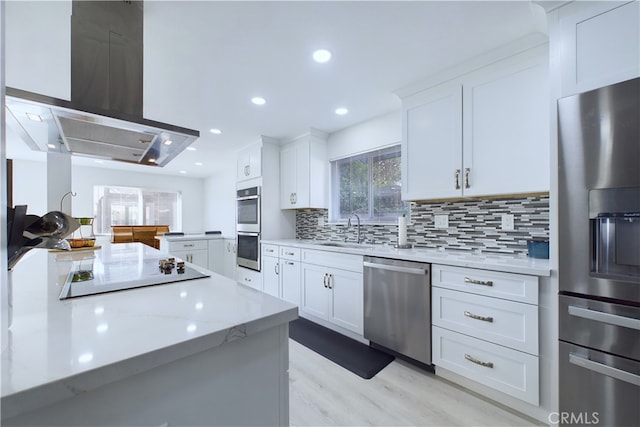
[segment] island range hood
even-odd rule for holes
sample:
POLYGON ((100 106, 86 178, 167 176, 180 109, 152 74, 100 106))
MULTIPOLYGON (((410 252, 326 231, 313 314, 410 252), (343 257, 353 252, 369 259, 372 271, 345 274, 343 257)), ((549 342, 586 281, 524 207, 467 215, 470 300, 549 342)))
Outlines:
POLYGON ((71 28, 71 101, 64 100, 9 87, 6 88, 7 122, 31 149, 52 152, 68 152, 72 154, 153 166, 164 166, 200 136, 199 131, 142 118, 143 100, 143 1, 89 1, 73 0, 72 5, 71 28))

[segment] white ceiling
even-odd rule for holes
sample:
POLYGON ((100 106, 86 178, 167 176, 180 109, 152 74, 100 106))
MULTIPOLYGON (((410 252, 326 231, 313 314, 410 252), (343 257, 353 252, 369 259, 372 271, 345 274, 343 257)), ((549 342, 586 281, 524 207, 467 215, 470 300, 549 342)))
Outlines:
MULTIPOLYGON (((193 144, 197 151, 185 151, 163 169, 109 162, 99 165, 89 159, 75 158, 73 163, 102 167, 114 167, 178 175, 184 169, 189 177, 206 177, 224 162, 234 161, 226 153, 233 152, 265 135, 285 141, 308 131, 311 127, 330 133, 400 108, 400 101, 394 92, 487 51, 533 33, 546 32, 545 14, 541 7, 528 1, 356 1, 288 1, 284 2, 204 1, 147 1, 145 5, 145 117, 199 130, 202 136, 193 144), (316 48, 328 48, 333 54, 332 60, 324 64, 316 64, 310 56, 316 48), (257 95, 265 97, 268 103, 260 107, 250 104, 250 98, 257 95), (350 110, 347 116, 338 116, 333 112, 340 105, 350 110), (224 134, 214 136, 208 130, 213 127, 220 128, 224 134)), ((9 141, 8 157, 19 158, 35 154, 19 149, 9 141)))

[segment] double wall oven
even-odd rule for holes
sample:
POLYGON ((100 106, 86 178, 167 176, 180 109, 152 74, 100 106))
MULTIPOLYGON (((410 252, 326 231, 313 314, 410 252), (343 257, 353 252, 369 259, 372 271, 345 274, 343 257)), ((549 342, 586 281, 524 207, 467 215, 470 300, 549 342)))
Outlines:
POLYGON ((237 265, 243 267, 255 270, 260 272, 260 245, 261 223, 261 191, 260 187, 251 187, 238 190, 236 199, 237 221, 236 227, 237 235, 237 265))
POLYGON ((611 426, 640 426, 640 78, 558 100, 559 133, 559 340, 559 383, 560 423, 565 424, 591 424, 611 426))

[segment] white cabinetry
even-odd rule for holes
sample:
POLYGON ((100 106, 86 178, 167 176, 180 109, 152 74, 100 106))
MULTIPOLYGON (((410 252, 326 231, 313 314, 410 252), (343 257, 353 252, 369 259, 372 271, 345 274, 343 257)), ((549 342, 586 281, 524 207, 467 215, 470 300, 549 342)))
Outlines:
POLYGON ((640 76, 640 1, 626 2, 574 2, 560 9, 560 33, 563 51, 560 57, 561 65, 562 97, 619 82, 640 76))
POLYGON ((219 274, 224 274, 225 270, 225 261, 224 256, 225 252, 224 243, 223 239, 219 238, 217 239, 212 239, 208 241, 208 268, 213 271, 219 274))
POLYGON ((302 262, 301 266, 302 278, 302 286, 300 312, 303 317, 309 317, 313 320, 317 319, 326 322, 328 326, 352 332, 358 335, 363 335, 363 289, 362 256, 356 255, 310 250, 302 250, 302 262))
POLYGON ((229 238, 224 238, 223 241, 223 259, 224 257, 223 266, 223 275, 230 278, 235 278, 236 274, 236 243, 235 239, 229 238))
POLYGON ((236 281, 243 284, 251 287, 258 290, 262 290, 262 277, 261 272, 237 266, 236 269, 236 281))
POLYGON ((168 241, 168 251, 170 254, 183 260, 205 268, 209 268, 208 261, 208 244, 207 240, 177 240, 177 241, 168 241))
POLYGON ((262 272, 263 290, 264 292, 276 297, 280 297, 280 268, 278 254, 278 245, 262 244, 262 272))
POLYGON ((288 143, 281 148, 280 155, 280 209, 327 208, 326 193, 326 183, 328 179, 328 167, 326 143, 326 134, 313 129, 309 134, 304 135, 288 143))
POLYGON ((281 246, 270 244, 262 244, 262 267, 263 291, 297 305, 300 305, 300 249, 295 247, 281 246))
POLYGON ((238 152, 237 163, 237 182, 260 177, 262 173, 262 146, 259 144, 254 144, 238 152))
POLYGON ((432 265, 432 310, 433 336, 432 357, 435 365, 514 397, 535 405, 539 404, 538 278, 534 276, 438 265, 432 265))
POLYGON ((549 142, 548 71, 547 48, 545 44, 499 61, 446 83, 407 97, 403 99, 403 140, 402 144, 403 200, 413 200, 538 192, 549 191, 549 142))

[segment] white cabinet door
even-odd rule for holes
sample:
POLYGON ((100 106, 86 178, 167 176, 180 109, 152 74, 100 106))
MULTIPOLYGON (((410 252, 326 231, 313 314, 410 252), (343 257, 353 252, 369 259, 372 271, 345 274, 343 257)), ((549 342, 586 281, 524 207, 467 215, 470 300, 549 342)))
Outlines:
POLYGON ((333 323, 339 326, 361 335, 363 334, 363 274, 349 271, 345 271, 334 269, 329 272, 328 282, 332 299, 330 307, 329 320, 333 323))
POLYGON ((543 47, 520 54, 471 74, 463 79, 463 142, 462 195, 467 196, 477 196, 550 191, 549 153, 549 79, 547 49, 543 47))
POLYGON ((314 130, 310 135, 305 135, 281 147, 280 158, 281 209, 323 208, 327 208, 326 195, 326 183, 328 179, 328 163, 326 151, 326 135, 314 130))
POLYGON ((225 238, 223 243, 224 249, 224 254, 223 252, 224 260, 224 276, 231 278, 236 278, 236 244, 235 239, 225 238))
POLYGON ((297 145, 289 145, 282 148, 280 152, 280 189, 281 201, 280 205, 281 209, 288 209, 295 208, 297 195, 297 178, 298 174, 297 170, 298 166, 297 151, 297 145))
POLYGON ((172 251, 170 254, 185 261, 197 265, 201 267, 208 268, 208 251, 204 250, 187 250, 189 251, 182 250, 177 251, 172 251))
POLYGON ((243 284, 251 287, 258 290, 262 291, 262 277, 261 272, 241 267, 236 267, 236 281, 243 284))
POLYGON ((325 320, 329 318, 329 306, 331 299, 331 294, 327 284, 327 269, 326 267, 307 264, 303 263, 301 268, 302 272, 302 291, 300 307, 300 311, 317 317, 325 320))
POLYGON ((262 272, 263 290, 264 292, 276 297, 280 297, 280 276, 279 271, 280 267, 278 258, 270 257, 262 257, 262 272))
POLYGON ((301 305, 301 272, 300 263, 297 261, 293 261, 285 259, 281 259, 280 262, 281 296, 283 299, 297 305, 301 305))
POLYGON ((565 96, 586 91, 640 76, 640 2, 634 1, 622 5, 616 2, 574 2, 560 9, 560 35, 564 53, 560 58, 561 63, 562 85, 561 94, 565 96))
POLYGON ((462 89, 460 84, 446 84, 420 93, 403 100, 402 180, 402 199, 407 200, 417 200, 456 197, 461 196, 462 130, 462 89))
POLYGON ((262 149, 260 145, 253 145, 238 152, 237 165, 237 181, 242 181, 254 178, 261 177, 262 149))
POLYGON ((208 268, 213 271, 219 274, 225 274, 225 254, 224 239, 212 239, 208 241, 208 268))

